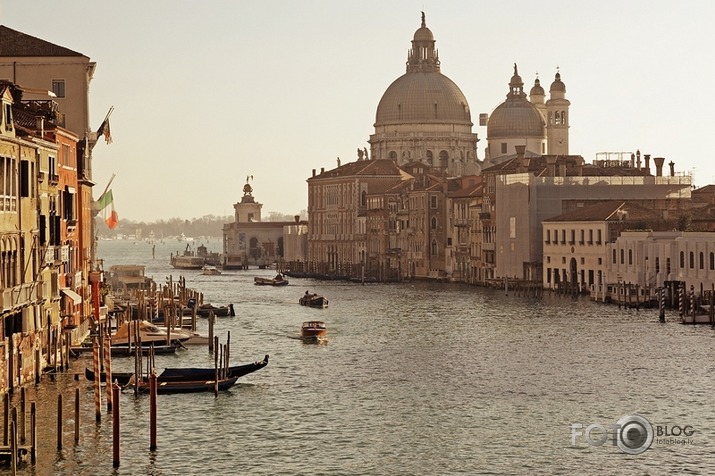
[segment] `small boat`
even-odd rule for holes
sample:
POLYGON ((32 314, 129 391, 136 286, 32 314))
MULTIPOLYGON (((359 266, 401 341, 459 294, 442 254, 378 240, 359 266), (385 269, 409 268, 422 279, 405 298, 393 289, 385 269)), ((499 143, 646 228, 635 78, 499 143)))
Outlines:
MULTIPOLYGON (((134 374, 133 372, 112 372, 111 378, 112 382, 116 381, 119 385, 123 386, 128 384, 134 374)), ((96 375, 93 369, 86 367, 85 370, 85 375, 86 379, 93 382, 96 375)), ((100 382, 106 382, 106 372, 100 372, 100 382)))
MULTIPOLYGON (((193 393, 200 392, 213 392, 216 388, 216 380, 198 380, 186 381, 182 380, 176 381, 161 381, 157 379, 157 394, 193 393)), ((239 377, 229 377, 227 378, 218 379, 218 390, 221 391, 227 390, 233 386, 239 377)), ((138 383, 139 391, 145 393, 150 391, 150 385, 148 381, 144 380, 138 383)), ((128 384, 133 385, 132 380, 128 384)))
MULTIPOLYGON (((216 368, 166 368, 157 377, 158 382, 175 381, 198 381, 203 380, 207 381, 215 378, 216 368)), ((262 361, 257 361, 252 363, 233 366, 228 367, 226 374, 228 378, 233 377, 239 378, 251 373, 258 371, 268 365, 269 355, 266 355, 262 361)), ((134 374, 133 372, 112 372, 112 381, 116 381, 121 385, 127 385, 134 374)), ((85 374, 87 380, 94 381, 95 374, 92 368, 86 367, 85 374)), ((106 377, 106 373, 100 372, 100 381, 105 383, 106 377)))
POLYGON ((323 321, 307 321, 303 323, 301 329, 301 336, 304 341, 309 342, 319 342, 325 340, 327 337, 327 329, 323 321))
MULTIPOLYGON (((233 304, 229 304, 226 306, 215 306, 209 303, 199 305, 196 309, 197 316, 207 318, 212 311, 215 317, 235 317, 235 312, 233 304)), ((189 302, 188 306, 183 311, 183 316, 191 316, 193 312, 194 303, 189 302)))
POLYGON ((306 290, 306 294, 299 299, 299 303, 304 306, 307 306, 317 308, 324 308, 328 307, 328 299, 323 296, 315 294, 309 294, 306 290))
POLYGON ((287 285, 288 282, 280 272, 273 278, 254 277, 254 285, 265 285, 278 286, 287 285))
MULTIPOLYGON (((167 368, 158 376, 159 380, 178 380, 185 379, 194 380, 209 379, 214 378, 215 372, 215 368, 167 368)), ((248 364, 233 366, 228 367, 227 377, 240 377, 259 370, 268 365, 269 355, 266 355, 262 361, 258 361, 248 364)))
POLYGON ((162 329, 149 321, 143 320, 133 320, 126 322, 119 326, 111 338, 113 347, 118 346, 126 346, 131 343, 134 344, 135 334, 135 330, 138 325, 139 335, 139 339, 142 346, 148 346, 152 343, 157 344, 168 344, 170 340, 186 341, 190 336, 170 333, 167 333, 167 329, 162 329))
MULTIPOLYGON (((178 339, 171 344, 167 345, 142 344, 139 348, 142 355, 148 355, 151 351, 155 354, 171 354, 176 353, 177 348, 182 347, 178 339)), ((114 357, 135 356, 136 352, 136 347, 133 343, 131 346, 123 345, 111 345, 111 356, 114 357)))
POLYGON ((220 270, 214 266, 208 265, 204 265, 201 270, 201 274, 204 275, 220 275, 222 274, 220 270))

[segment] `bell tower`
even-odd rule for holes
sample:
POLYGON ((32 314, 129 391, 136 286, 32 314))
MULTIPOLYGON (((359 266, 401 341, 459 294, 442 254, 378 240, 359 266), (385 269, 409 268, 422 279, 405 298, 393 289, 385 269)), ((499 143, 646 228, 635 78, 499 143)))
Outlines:
POLYGON ((255 201, 255 199, 252 194, 253 189, 248 182, 252 176, 249 176, 246 183, 243 188, 244 194, 240 202, 234 204, 235 216, 235 222, 241 223, 261 222, 261 214, 262 204, 255 201))
POLYGON ((561 79, 560 72, 557 71, 555 78, 550 87, 550 98, 546 101, 547 145, 547 155, 569 155, 569 111, 570 101, 565 98, 565 86, 561 79))

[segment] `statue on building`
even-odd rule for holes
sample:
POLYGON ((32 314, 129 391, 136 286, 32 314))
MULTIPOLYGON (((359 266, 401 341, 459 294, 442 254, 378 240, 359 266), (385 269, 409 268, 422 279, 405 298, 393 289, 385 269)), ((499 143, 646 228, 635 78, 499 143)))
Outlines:
POLYGON ((358 148, 357 150, 358 160, 363 160, 363 154, 364 156, 363 150, 362 150, 358 148))
POLYGON ((364 156, 365 160, 369 160, 368 152, 366 147, 362 150, 364 150, 364 156))

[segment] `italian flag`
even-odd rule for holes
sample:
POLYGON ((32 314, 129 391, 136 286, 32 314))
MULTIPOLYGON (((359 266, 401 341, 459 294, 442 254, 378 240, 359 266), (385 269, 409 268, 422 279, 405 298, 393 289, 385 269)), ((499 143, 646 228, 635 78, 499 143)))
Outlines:
POLYGON ((118 215, 114 208, 112 190, 111 192, 111 188, 101 195, 97 203, 100 212, 109 229, 113 229, 117 226, 118 222, 118 215))

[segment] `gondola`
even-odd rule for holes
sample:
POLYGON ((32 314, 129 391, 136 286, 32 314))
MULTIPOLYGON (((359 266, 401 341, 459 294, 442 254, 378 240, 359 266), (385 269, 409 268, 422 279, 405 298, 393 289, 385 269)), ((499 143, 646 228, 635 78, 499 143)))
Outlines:
MULTIPOLYGON (((167 368, 156 377, 159 382, 166 382, 211 380, 215 378, 216 368, 167 368)), ((234 377, 238 378, 259 370, 265 367, 268 363, 269 355, 266 355, 263 360, 252 363, 228 367, 227 377, 234 377)), ((133 374, 132 372, 112 372, 112 381, 116 381, 123 386, 128 384, 133 374)), ((95 372, 88 366, 85 370, 85 375, 88 380, 94 381, 95 372)), ((105 382, 106 377, 104 372, 100 372, 100 382, 105 382)))
MULTIPOLYGON (((173 381, 162 381, 157 379, 157 394, 193 393, 200 392, 213 392, 216 388, 216 380, 193 380, 187 381, 183 380, 173 381)), ((238 379, 238 377, 229 377, 218 380, 218 390, 223 391, 232 387, 238 379)), ((150 384, 146 379, 139 383, 139 392, 149 392, 150 384)))
MULTIPOLYGON (((215 368, 166 368, 158 377, 161 381, 174 380, 201 380, 215 378, 215 368)), ((229 366, 227 374, 228 377, 241 377, 264 368, 268 363, 269 355, 266 355, 262 361, 258 361, 248 364, 233 366, 229 366)))

